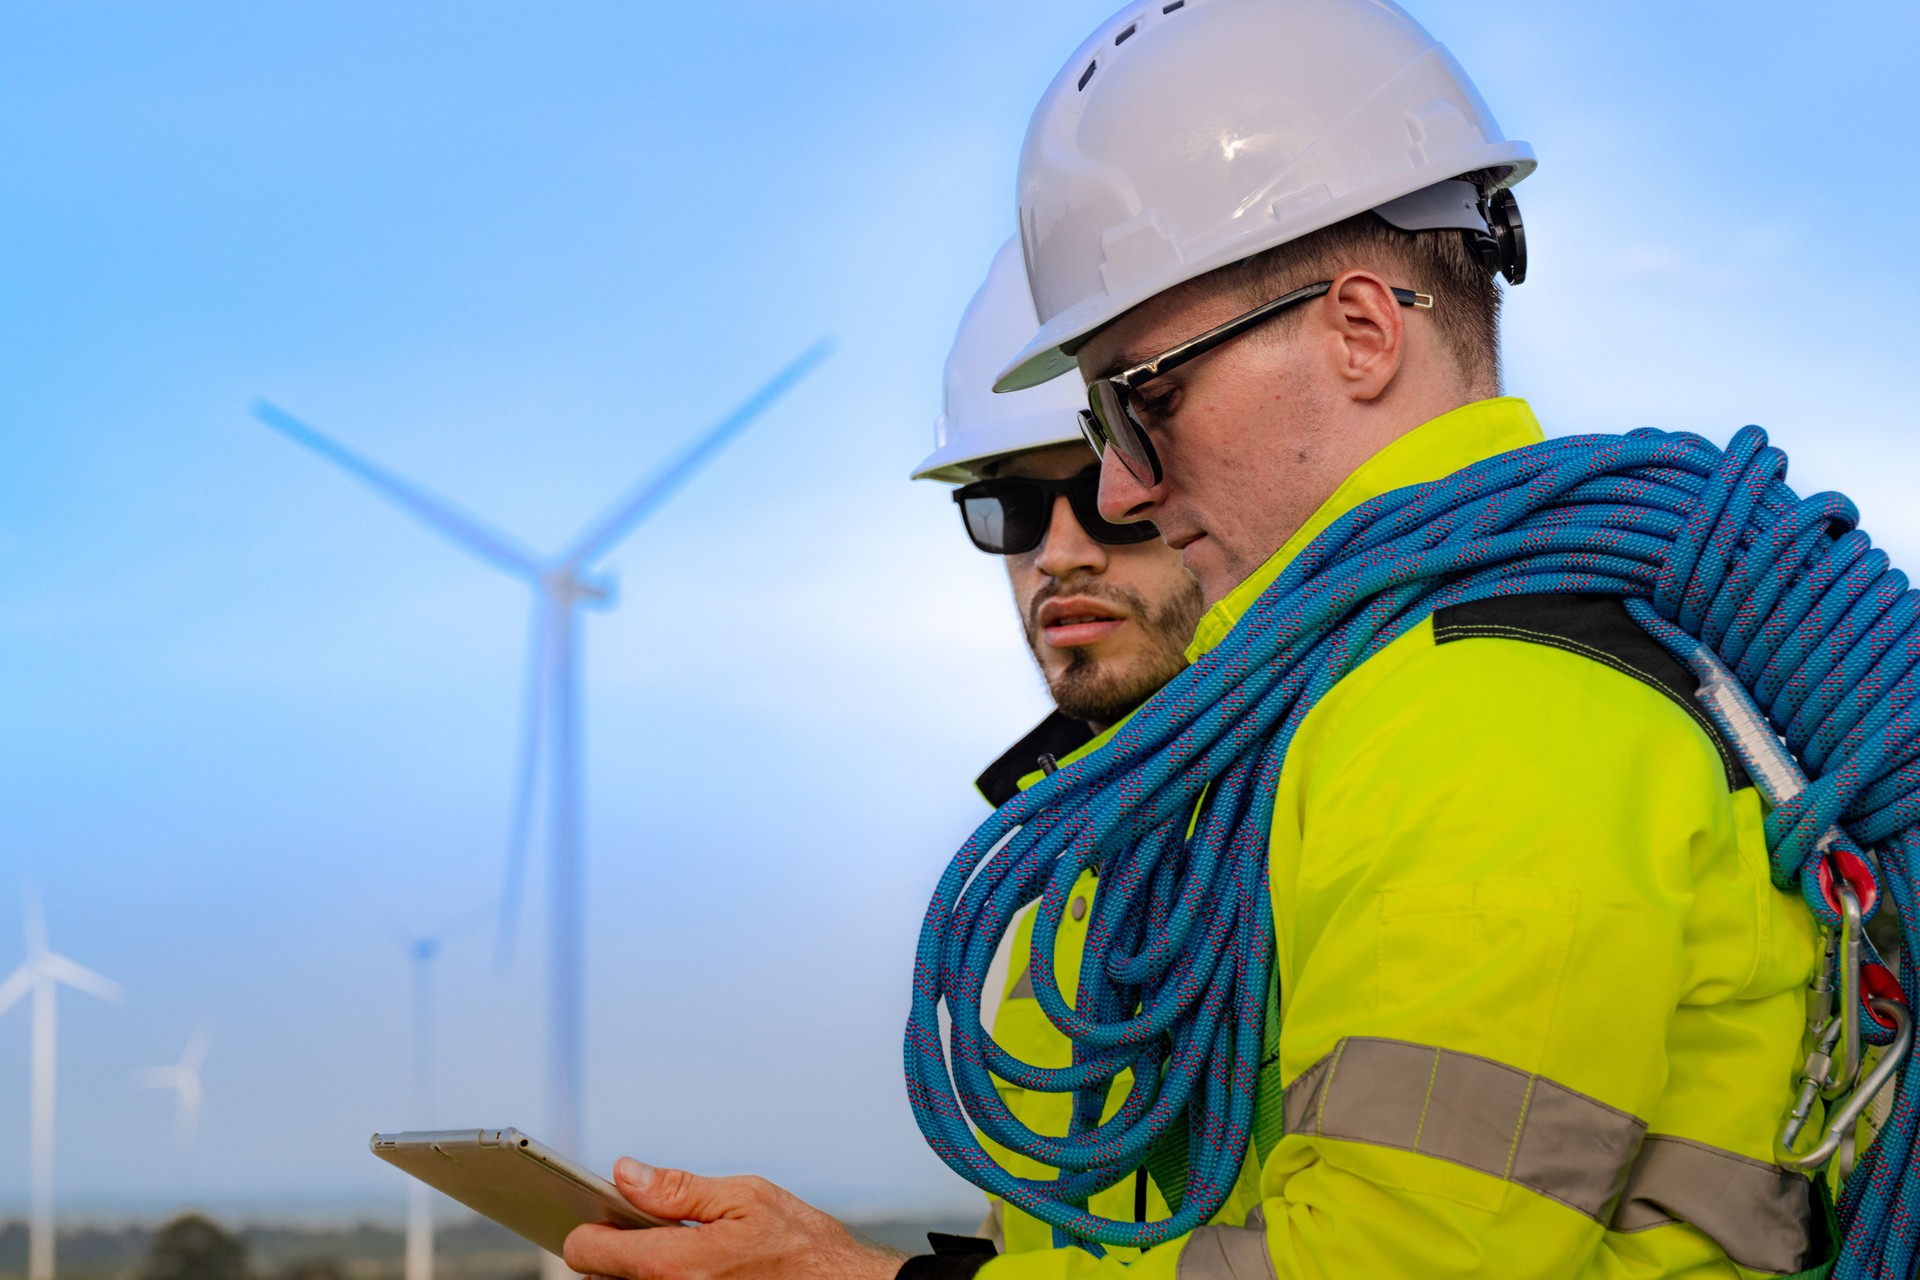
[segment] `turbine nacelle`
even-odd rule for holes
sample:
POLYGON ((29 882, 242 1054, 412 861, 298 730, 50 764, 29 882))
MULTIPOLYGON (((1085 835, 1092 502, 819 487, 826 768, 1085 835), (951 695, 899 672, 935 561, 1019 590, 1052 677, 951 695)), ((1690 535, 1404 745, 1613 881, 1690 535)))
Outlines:
POLYGON ((541 591, 558 606, 567 606, 577 603, 600 609, 611 608, 617 599, 617 580, 608 575, 584 575, 572 567, 564 564, 543 571, 540 575, 541 591))
POLYGON ((205 1097, 200 1074, 211 1039, 210 1029, 203 1026, 194 1033, 177 1062, 169 1066, 149 1068, 140 1073, 139 1080, 143 1087, 173 1090, 176 1096, 176 1123, 182 1147, 192 1147, 205 1097))

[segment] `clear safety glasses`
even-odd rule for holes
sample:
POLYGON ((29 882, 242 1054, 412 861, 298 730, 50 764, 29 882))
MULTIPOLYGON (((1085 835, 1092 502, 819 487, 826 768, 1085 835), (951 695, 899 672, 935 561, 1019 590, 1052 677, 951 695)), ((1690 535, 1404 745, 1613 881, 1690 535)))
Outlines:
POLYGON ((1011 477, 982 480, 957 489, 952 496, 960 508, 969 537, 977 548, 992 555, 1017 555, 1032 551, 1046 538, 1058 497, 1065 496, 1076 520, 1090 537, 1104 545, 1130 545, 1157 538, 1158 530, 1148 521, 1114 525, 1101 518, 1096 504, 1100 470, 1096 463, 1062 481, 1011 477))
MULTIPOLYGON (((1151 488, 1164 478, 1160 460, 1140 416, 1138 391, 1147 383, 1213 350, 1295 306, 1327 294, 1333 282, 1323 281, 1296 289, 1217 326, 1157 356, 1114 375, 1094 379, 1087 384, 1089 407, 1078 414, 1082 433, 1096 454, 1104 458, 1110 446, 1137 481, 1151 488)), ((1401 305, 1429 311, 1434 303, 1432 295, 1395 287, 1392 292, 1401 305)))

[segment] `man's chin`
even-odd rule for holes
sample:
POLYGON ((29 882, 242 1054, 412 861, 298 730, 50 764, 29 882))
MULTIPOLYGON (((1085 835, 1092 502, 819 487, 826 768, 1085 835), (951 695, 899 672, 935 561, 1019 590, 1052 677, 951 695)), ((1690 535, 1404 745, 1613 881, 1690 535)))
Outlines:
POLYGON ((1208 535, 1202 535, 1183 546, 1180 552, 1182 564, 1200 587, 1204 607, 1210 608, 1233 590, 1246 575, 1236 572, 1216 539, 1208 535))
POLYGON ((1068 717, 1103 726, 1114 724, 1152 696, 1177 671, 1166 673, 1147 669, 1151 666, 1137 655, 1129 662, 1098 661, 1087 651, 1077 651, 1064 670, 1049 681, 1049 689, 1059 710, 1068 717))

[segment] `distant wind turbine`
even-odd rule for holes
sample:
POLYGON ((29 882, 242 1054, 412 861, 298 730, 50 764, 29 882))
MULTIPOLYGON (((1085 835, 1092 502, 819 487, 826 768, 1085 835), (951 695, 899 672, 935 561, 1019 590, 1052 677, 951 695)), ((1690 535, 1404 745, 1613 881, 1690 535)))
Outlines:
POLYGON ((179 1139, 183 1148, 191 1149, 194 1145, 204 1096, 200 1073, 211 1039, 211 1030, 203 1025, 193 1033, 177 1062, 169 1066, 148 1068, 139 1074, 142 1087, 174 1090, 176 1097, 176 1115, 179 1139))
POLYGON ((53 1192, 56 1057, 56 998, 59 985, 65 985, 100 999, 117 1002, 124 998, 123 987, 49 950, 43 914, 37 899, 29 897, 25 912, 26 960, 0 984, 0 1015, 23 998, 31 996, 29 1280, 53 1280, 55 1256, 53 1192))
MULTIPOLYGON (((409 1125, 422 1130, 435 1128, 435 1029, 433 969, 447 942, 485 917, 471 911, 433 934, 410 935, 395 929, 395 939, 407 957, 411 976, 413 1063, 413 1114, 409 1125)), ((434 1249, 432 1208, 435 1193, 425 1182, 409 1178, 407 1182, 409 1197, 405 1236, 403 1280, 432 1280, 434 1272, 434 1249)))
MULTIPOLYGON (((412 972, 415 1108, 414 1126, 422 1130, 433 1128, 433 1013, 431 967, 442 946, 441 939, 423 936, 409 940, 407 948, 412 972)), ((409 1203, 405 1237, 404 1280, 433 1280, 433 1236, 431 1188, 418 1179, 408 1179, 409 1203)))
POLYGON ((579 607, 610 607, 614 587, 592 567, 750 424, 826 358, 831 345, 823 340, 806 350, 709 431, 611 505, 557 556, 542 558, 441 497, 365 459, 273 405, 257 401, 253 411, 261 421, 352 474, 397 505, 495 567, 526 582, 533 594, 533 615, 501 917, 500 956, 509 957, 541 759, 548 765, 548 989, 550 1121, 543 1139, 563 1153, 578 1155, 581 1141, 583 950, 579 607))

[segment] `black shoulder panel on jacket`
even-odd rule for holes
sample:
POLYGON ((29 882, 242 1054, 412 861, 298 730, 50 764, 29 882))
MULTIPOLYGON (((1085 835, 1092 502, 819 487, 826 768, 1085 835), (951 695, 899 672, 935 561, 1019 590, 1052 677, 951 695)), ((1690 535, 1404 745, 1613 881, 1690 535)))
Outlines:
POLYGON ((1631 619, 1620 599, 1611 596, 1546 594, 1498 597, 1440 609, 1433 617, 1436 644, 1474 638, 1500 638, 1556 647, 1598 661, 1661 692, 1702 726, 1720 755, 1730 791, 1749 786, 1748 775, 1735 753, 1697 701, 1698 678, 1631 619))
POLYGON ((989 766, 976 780, 976 788, 990 804, 997 808, 1019 793, 1019 779, 1041 768, 1040 757, 1046 755, 1059 759, 1091 741, 1095 734, 1089 725, 1055 711, 989 766))

